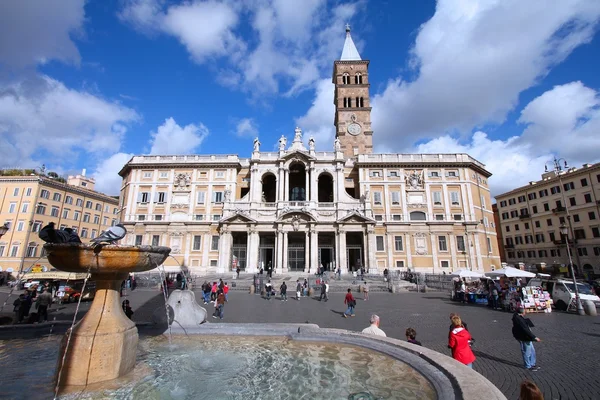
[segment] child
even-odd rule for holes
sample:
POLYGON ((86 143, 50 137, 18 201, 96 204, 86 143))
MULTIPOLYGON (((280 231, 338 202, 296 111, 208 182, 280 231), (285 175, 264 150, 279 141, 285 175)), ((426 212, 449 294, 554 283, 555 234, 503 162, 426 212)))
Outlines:
POLYGON ((421 346, 422 345, 421 342, 417 341, 416 338, 416 333, 415 329, 411 328, 407 328, 405 334, 408 342, 414 344, 421 346))

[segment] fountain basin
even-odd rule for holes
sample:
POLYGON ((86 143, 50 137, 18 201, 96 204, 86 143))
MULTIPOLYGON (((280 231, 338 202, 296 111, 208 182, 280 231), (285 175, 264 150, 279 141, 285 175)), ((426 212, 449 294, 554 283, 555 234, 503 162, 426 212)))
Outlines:
POLYGON ((98 280, 99 275, 103 279, 119 279, 131 272, 144 272, 155 268, 164 262, 171 250, 169 247, 155 246, 92 245, 73 243, 59 244, 47 243, 44 247, 49 262, 56 268, 62 271, 80 273, 91 272, 98 280))

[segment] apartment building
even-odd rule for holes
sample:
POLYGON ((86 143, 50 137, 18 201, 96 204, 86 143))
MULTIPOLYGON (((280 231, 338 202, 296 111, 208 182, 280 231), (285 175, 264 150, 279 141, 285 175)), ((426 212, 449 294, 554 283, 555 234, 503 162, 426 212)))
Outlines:
POLYGON ((44 242, 39 239, 38 233, 41 228, 50 222, 54 222, 57 228, 70 227, 78 233, 82 241, 86 242, 100 234, 103 230, 117 223, 119 217, 118 206, 118 199, 94 191, 94 180, 84 175, 71 176, 64 182, 44 176, 32 174, 24 176, 0 176, 0 223, 8 227, 7 233, 0 237, 0 267, 4 271, 19 271, 21 267, 25 270, 33 266, 39 269, 50 268, 42 248, 44 242))
POLYGON ((488 181, 490 174, 481 163, 465 154, 373 154, 370 113, 368 60, 362 60, 353 43, 348 28, 342 56, 334 64, 333 72, 336 136, 329 151, 316 151, 314 138, 304 138, 300 129, 296 127, 291 145, 282 135, 277 150, 261 151, 260 142, 256 137, 250 158, 241 158, 237 155, 170 155, 134 156, 120 171, 123 181, 121 197, 122 220, 129 232, 126 243, 170 246, 174 255, 165 262, 166 269, 177 270, 181 264, 195 273, 231 271, 238 266, 247 273, 271 266, 277 272, 316 272, 318 267, 350 273, 363 267, 372 272, 382 272, 385 268, 440 273, 462 268, 485 271, 499 267, 500 263, 488 181))
POLYGON ((505 261, 512 264, 523 263, 527 266, 548 265, 560 265, 565 266, 569 264, 565 238, 560 231, 561 226, 568 228, 568 237, 575 269, 580 274, 600 273, 600 163, 584 165, 580 168, 561 169, 558 173, 554 171, 543 174, 541 179, 495 197, 498 207, 498 235, 503 237, 505 261))

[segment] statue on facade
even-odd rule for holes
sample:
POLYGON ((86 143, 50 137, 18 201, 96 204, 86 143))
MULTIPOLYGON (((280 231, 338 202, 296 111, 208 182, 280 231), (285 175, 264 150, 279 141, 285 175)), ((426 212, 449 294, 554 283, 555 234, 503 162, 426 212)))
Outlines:
POLYGON ((287 143, 287 140, 283 134, 279 140, 279 149, 280 151, 284 151, 287 143))
POLYGON ((302 141, 302 130, 298 127, 296 127, 295 130, 294 142, 302 141))
POLYGON ((313 137, 311 136, 309 139, 308 144, 309 142, 309 149, 310 151, 314 151, 315 149, 315 141, 313 137))
POLYGON ((423 180, 422 173, 421 173, 417 171, 412 171, 407 175, 405 179, 408 186, 413 189, 417 189, 422 187, 423 185, 423 180))
POLYGON ((366 189, 364 193, 361 197, 360 200, 362 203, 366 203, 369 199, 369 189, 366 189))
POLYGON ((225 202, 229 202, 231 199, 231 193, 232 193, 230 189, 226 189, 224 193, 224 198, 225 202))
POLYGON ((341 143, 339 139, 339 138, 336 137, 334 141, 334 148, 336 152, 339 151, 341 151, 341 143))
POLYGON ((254 146, 253 149, 254 152, 259 152, 260 150, 260 146, 261 144, 258 137, 257 136, 254 140, 253 145, 254 146))

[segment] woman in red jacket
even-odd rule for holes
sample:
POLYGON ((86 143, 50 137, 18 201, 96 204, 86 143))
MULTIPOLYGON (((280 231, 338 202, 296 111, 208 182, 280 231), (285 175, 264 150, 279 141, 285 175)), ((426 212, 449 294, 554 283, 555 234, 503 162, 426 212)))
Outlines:
POLYGON ((454 328, 450 333, 448 346, 452 349, 452 354, 453 358, 471 368, 473 367, 472 364, 476 358, 471 349, 470 345, 471 337, 468 331, 465 329, 459 316, 456 315, 451 318, 454 328))

